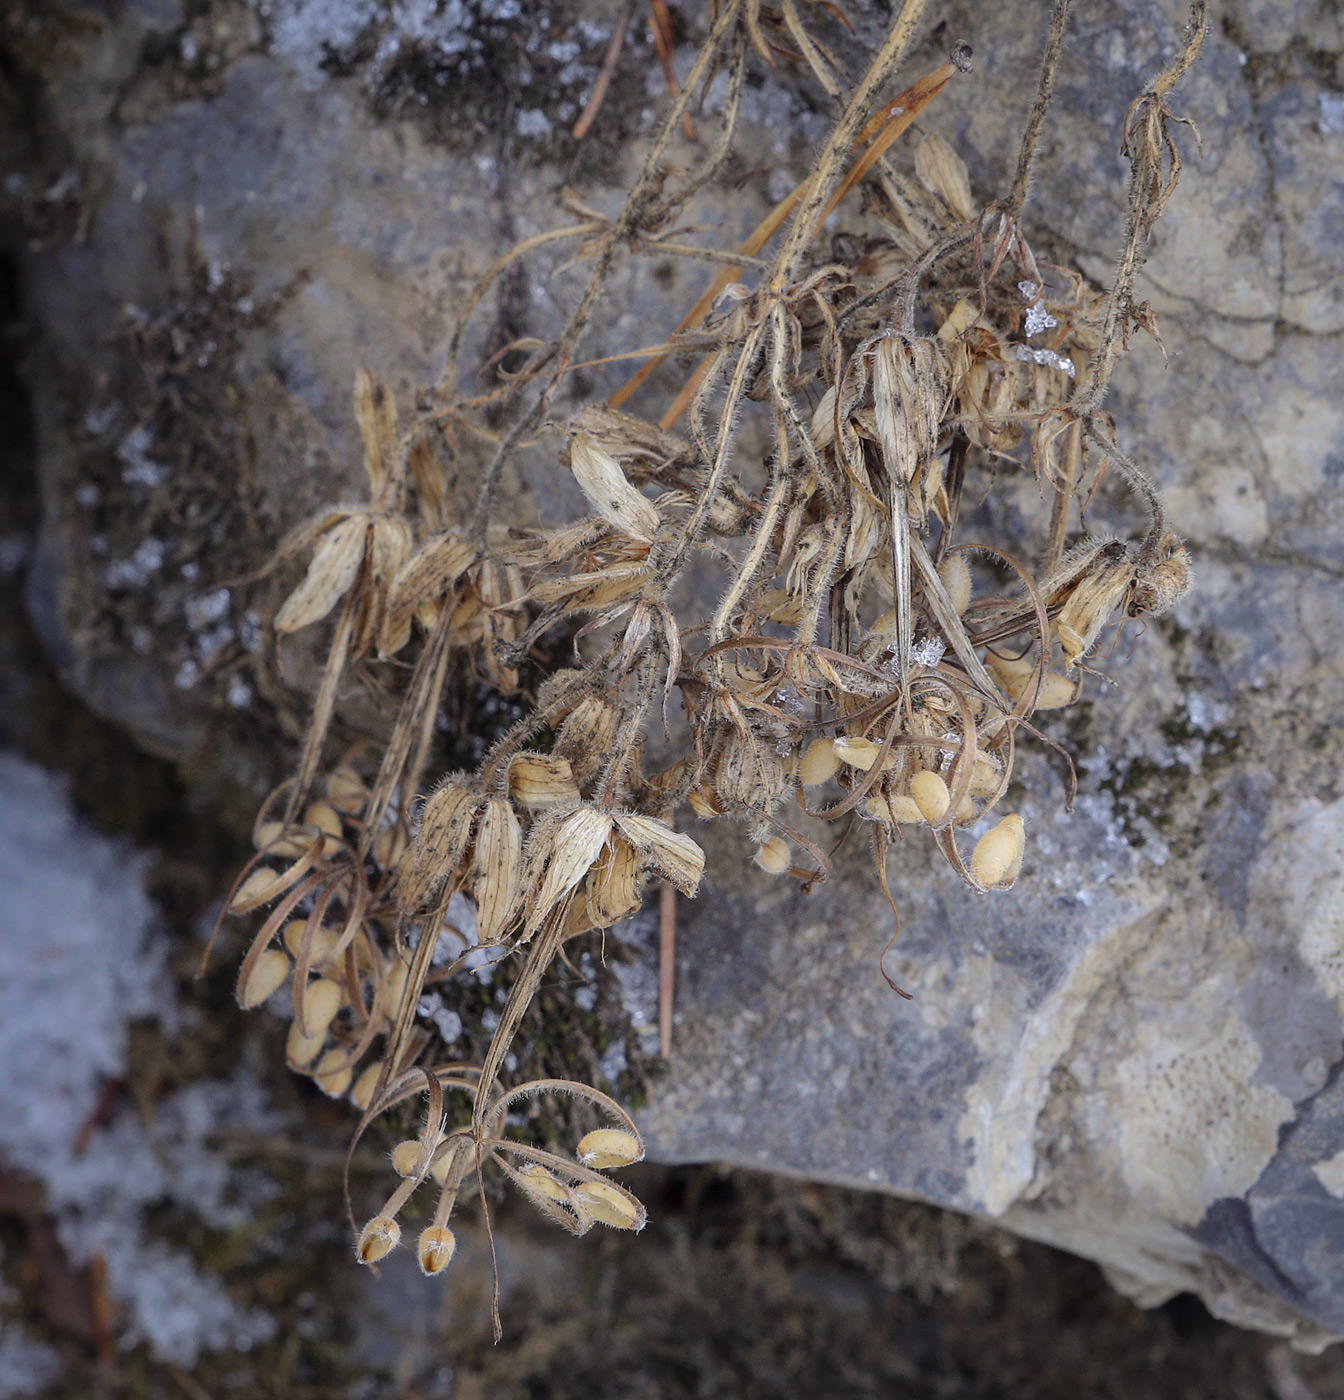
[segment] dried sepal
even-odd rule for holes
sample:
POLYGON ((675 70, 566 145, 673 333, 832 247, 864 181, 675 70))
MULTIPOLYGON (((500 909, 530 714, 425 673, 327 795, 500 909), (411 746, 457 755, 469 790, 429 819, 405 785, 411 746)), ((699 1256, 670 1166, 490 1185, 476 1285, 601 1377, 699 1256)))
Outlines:
POLYGON ((417 911, 432 903, 448 880, 460 870, 470 839, 476 812, 477 795, 461 781, 451 778, 444 781, 428 799, 422 814, 420 830, 399 867, 399 904, 404 911, 417 911))
POLYGON ((624 533, 641 542, 650 543, 656 538, 660 522, 657 510, 626 478, 617 460, 597 445, 587 432, 579 430, 572 435, 570 442, 570 465, 576 480, 593 508, 599 515, 624 533))
POLYGON ((674 831, 664 822, 656 818, 622 812, 616 814, 615 821, 621 832, 646 860, 649 866, 688 897, 695 895, 704 867, 704 855, 697 843, 688 836, 674 831))
POLYGON ((941 197, 955 217, 962 222, 972 220, 975 211, 966 165, 950 144, 935 133, 929 133, 915 149, 916 174, 925 188, 941 197))
POLYGON ((558 903, 575 888, 595 864, 612 831, 612 816, 589 807, 581 807, 555 822, 535 828, 529 844, 529 863, 534 869, 544 858, 546 862, 545 874, 524 922, 524 937, 530 939, 558 903))
POLYGON ((504 935, 515 912, 522 869, 522 828, 510 802, 502 797, 487 801, 481 816, 476 837, 473 870, 477 929, 480 942, 486 944, 498 942, 504 935))
POLYGON ((572 804, 578 802, 581 796, 569 760, 561 755, 520 754, 511 761, 509 769, 509 783, 511 796, 523 806, 536 809, 572 804))
POLYGON ((387 388, 366 369, 361 367, 357 372, 353 397, 355 415, 363 441, 365 466, 372 494, 376 497, 388 481, 395 468, 397 445, 397 413, 395 400, 387 388))
POLYGON ((315 549, 305 578, 290 595, 274 619, 275 630, 282 634, 294 632, 325 617, 353 584, 365 554, 369 517, 361 512, 342 519, 322 536, 315 549))

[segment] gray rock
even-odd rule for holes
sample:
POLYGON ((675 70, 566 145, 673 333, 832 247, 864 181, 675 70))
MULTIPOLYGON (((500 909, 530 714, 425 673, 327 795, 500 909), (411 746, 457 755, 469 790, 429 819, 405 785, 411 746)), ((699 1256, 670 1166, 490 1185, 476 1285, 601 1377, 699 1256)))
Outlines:
MULTIPOLYGON (((1198 563, 1196 588, 1173 619, 1120 639, 1083 705, 1049 729, 1079 760, 1080 798, 1067 816, 1060 762, 1043 749, 1021 768, 1029 860, 1012 895, 980 898, 959 886, 916 836, 891 863, 903 928, 887 962, 915 1000, 890 993, 877 964, 895 926, 862 851, 845 847, 834 880, 807 898, 746 866, 735 835, 713 836, 705 893, 682 909, 676 1059, 643 1115, 656 1155, 667 1161, 719 1160, 922 1197, 1101 1261, 1119 1287, 1147 1305, 1192 1289, 1220 1316, 1316 1347, 1344 1333, 1344 860, 1341 474, 1344 470, 1344 128, 1339 17, 1327 3, 1216 3, 1203 60, 1174 101, 1203 130, 1204 158, 1182 134, 1186 173, 1152 249, 1142 289, 1158 313, 1168 355, 1144 339, 1123 366, 1110 405, 1132 454, 1151 465, 1198 563)), ((365 361, 405 396, 440 370, 447 315, 501 245, 555 224, 563 117, 534 86, 506 129, 474 80, 498 16, 485 5, 448 7, 418 30, 417 7, 289 0, 268 19, 223 3, 189 26, 170 5, 135 8, 84 47, 85 67, 63 79, 54 107, 99 196, 82 243, 28 255, 47 522, 34 590, 37 621, 75 688, 159 747, 184 754, 219 736, 239 640, 204 656, 189 606, 231 575, 184 511, 161 570, 118 595, 122 628, 96 629, 109 560, 93 554, 75 488, 138 425, 164 422, 106 333, 193 296, 231 336, 196 466, 138 439, 202 507, 250 482, 253 557, 316 504, 355 482, 347 386, 365 361), (408 53, 455 66, 443 102, 387 104, 408 53), (185 78, 140 63, 147 34, 168 35, 193 55, 185 78), (199 554, 206 574, 187 591, 174 580, 199 554), (109 403, 121 407, 117 427, 95 432, 109 403)), ((1126 106, 1176 43, 1181 7, 1163 0, 1115 0, 1078 16, 1046 134, 1033 214, 1043 252, 1106 279, 1125 187, 1117 137, 1126 106)), ((977 75, 952 87, 928 120, 965 152, 979 197, 1000 193, 1030 98, 1040 7, 948 4, 942 17, 977 48, 977 75)), ((631 270, 614 287, 593 347, 643 344, 692 299, 703 274, 679 267, 660 288, 631 270)), ((754 93, 745 164, 806 159, 823 119, 772 78, 754 93)), ((498 310, 498 328, 546 335, 581 275, 539 254, 498 310)), ((540 460, 511 483, 520 513, 556 518, 569 500, 540 460)), ((632 165, 619 142, 579 172, 585 198, 611 208, 632 165)), ((117 498, 120 559, 143 543, 158 497, 130 485, 117 498)), ((747 229, 765 205, 753 191, 708 197, 700 214, 747 229)), ((546 78, 567 102, 599 60, 604 38, 572 26, 579 76, 546 78)), ((646 117, 618 83, 610 120, 637 130, 646 117)), ((1095 522, 1133 528, 1119 496, 1098 502, 1095 522)), ((594 372, 596 393, 618 382, 620 369, 594 372)))

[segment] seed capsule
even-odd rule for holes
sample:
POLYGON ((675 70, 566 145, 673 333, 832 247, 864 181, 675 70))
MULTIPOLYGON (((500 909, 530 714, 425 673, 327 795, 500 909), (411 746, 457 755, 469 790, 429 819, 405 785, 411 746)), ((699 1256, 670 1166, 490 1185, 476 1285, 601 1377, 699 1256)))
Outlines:
POLYGON ((399 1243, 401 1231, 396 1221, 386 1216, 374 1216, 366 1225, 360 1234, 357 1246, 357 1257, 360 1263, 371 1264, 385 1257, 399 1243))
POLYGON ((969 567, 963 554, 952 554, 947 556, 939 566, 938 571, 940 579, 958 616, 964 612, 970 601, 972 590, 972 582, 969 567))
POLYGON ((343 838, 343 829, 340 817, 335 808, 326 802, 313 802, 307 809, 304 816, 304 825, 316 828, 332 840, 324 842, 324 851, 330 855, 334 849, 334 844, 343 838))
POLYGON ((295 836, 281 836, 284 829, 282 822, 275 821, 264 823, 257 829, 255 843, 259 850, 265 850, 270 854, 284 858, 296 858, 302 856, 312 843, 311 838, 305 840, 295 836))
MULTIPOLYGON (((303 1001, 304 1009, 302 1033, 305 1037, 324 1037, 340 1007, 342 999, 342 988, 335 982, 326 978, 318 978, 309 982, 304 992, 303 1001)), ((294 1024, 299 1024, 298 1016, 294 1024)))
POLYGON ((784 874, 791 868, 791 854, 788 842, 780 837, 776 836, 770 838, 756 848, 753 859, 760 868, 771 874, 784 874))
POLYGON ((924 819, 912 796, 874 792, 865 799, 861 809, 862 813, 870 819, 880 821, 902 824, 916 824, 924 819))
POLYGON ((798 772, 800 780, 805 787, 816 786, 826 782, 835 775, 841 765, 841 759, 834 742, 827 738, 819 738, 812 741, 801 757, 798 772))
POLYGON ((349 1092, 349 1098, 361 1111, 366 1110, 372 1100, 383 1066, 383 1061, 375 1061, 363 1070, 349 1092))
POLYGON ((250 971, 245 984, 241 982, 236 993, 239 1004, 245 1009, 251 1009, 259 1005, 283 985, 289 973, 290 963, 288 956, 278 949, 270 949, 260 954, 250 971))
POLYGON ((642 1146, 637 1138, 629 1132, 621 1129, 599 1129, 585 1135, 577 1145, 577 1155, 585 1165, 601 1170, 629 1165, 642 1159, 644 1154, 642 1146))
POLYGON ((539 1163, 529 1163, 518 1169, 518 1176, 520 1183, 528 1193, 562 1203, 568 1200, 567 1192, 562 1184, 546 1167, 539 1163))
POLYGON ((950 804, 950 794, 945 780, 938 774, 928 771, 920 771, 913 776, 911 787, 911 795, 923 818, 932 825, 943 817, 950 804))
POLYGON ((235 913, 247 912, 265 902, 273 896, 271 892, 278 883, 279 879, 277 872, 265 866, 256 869, 249 875, 235 894, 230 906, 230 912, 235 913))
POLYGON ((417 1251, 418 1262, 423 1273, 430 1276, 436 1275, 448 1266, 455 1252, 456 1242, 454 1233, 447 1227, 430 1227, 423 1231, 419 1239, 417 1251))
POLYGON ((305 1036, 297 1021, 291 1023, 287 1037, 286 1054, 288 1061, 295 1067, 304 1068, 311 1064, 326 1043, 326 1030, 312 1036, 305 1036))
POLYGON ((630 1197, 612 1185, 596 1182, 582 1182, 576 1189, 575 1193, 593 1219, 614 1228, 639 1230, 644 1223, 643 1212, 630 1197))
POLYGON ((1012 882, 1016 877, 1024 853, 1025 832, 1021 817, 1011 813, 980 838, 973 852, 970 868, 972 876, 983 885, 992 887, 1012 882))
MULTIPOLYGON (((337 935, 325 926, 319 926, 314 932, 310 954, 310 965, 319 966, 328 958, 337 941, 337 935)), ((305 920, 294 920, 286 924, 282 937, 286 948, 294 958, 298 958, 306 926, 305 920)))
POLYGON ((334 1048, 327 1051, 318 1062, 313 1074, 314 1081, 322 1091, 330 1097, 341 1097, 349 1087, 353 1072, 345 1052, 334 1048))
POLYGON ((834 750, 842 762, 865 771, 871 768, 881 749, 880 745, 869 739, 840 736, 833 741, 834 750))
POLYGON ((367 787, 357 773, 349 768, 342 767, 333 771, 327 782, 328 799, 332 807, 339 812, 350 814, 359 813, 369 796, 367 787))

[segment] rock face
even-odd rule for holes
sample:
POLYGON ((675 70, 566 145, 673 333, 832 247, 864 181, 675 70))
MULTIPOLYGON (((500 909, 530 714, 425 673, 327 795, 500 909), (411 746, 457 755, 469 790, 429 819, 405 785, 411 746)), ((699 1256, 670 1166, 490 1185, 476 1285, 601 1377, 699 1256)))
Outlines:
MULTIPOLYGON (((676 1060, 643 1114, 658 1158, 719 1160, 927 1198, 1101 1261, 1121 1288, 1146 1304, 1192 1289, 1219 1315, 1315 1346, 1344 1333, 1344 610, 1339 605, 1344 556, 1344 33, 1329 0, 1219 0, 1200 64, 1174 102, 1203 132, 1156 239, 1142 284, 1166 342, 1136 344, 1109 403, 1130 453, 1153 468, 1197 563, 1196 586, 1171 620, 1120 639, 1079 711, 1048 732, 1078 759, 1080 798, 1066 816, 1061 762, 1046 749, 1021 768, 1028 862, 1012 895, 979 898, 958 885, 916 837, 891 864, 903 930, 886 963, 915 1000, 891 994, 877 966, 895 923, 857 841, 840 852, 835 879, 805 898, 746 866, 733 836, 713 847, 703 896, 681 909, 676 1060)), ((407 394, 441 369, 446 317, 501 246, 566 220, 553 196, 573 149, 563 136, 615 18, 511 17, 499 6, 382 5, 373 0, 286 0, 251 8, 141 0, 111 25, 76 37, 52 80, 52 138, 74 179, 31 194, 30 215, 83 189, 77 242, 39 244, 25 255, 47 519, 30 597, 40 632, 81 694, 162 750, 246 764, 267 679, 251 658, 259 601, 229 586, 295 521, 354 477, 348 384, 363 361, 407 394)), ((1124 200, 1117 131, 1128 104, 1175 44, 1183 14, 1158 0, 1111 0, 1076 17, 1048 124, 1031 218, 1041 253, 1105 282, 1124 200)), ((965 154, 979 199, 1002 192, 1032 89, 1040 6, 946 4, 915 66, 963 36, 976 48, 976 74, 948 91, 928 120, 965 154)), ((617 281, 594 349, 646 343, 690 304, 704 276, 692 265, 617 281)), ((825 119, 773 77, 752 88, 744 166, 804 160, 825 119)), ((495 306, 494 341, 551 331, 577 277, 543 249, 495 306)), ((603 121, 632 136, 661 80, 641 35, 603 121)), ((573 179, 592 203, 611 208, 632 160, 615 140, 592 148, 573 179)), ((520 511, 549 515, 563 504, 551 465, 535 462, 515 482, 520 511)), ((746 229, 765 206, 765 191, 707 194, 703 212, 746 229)))

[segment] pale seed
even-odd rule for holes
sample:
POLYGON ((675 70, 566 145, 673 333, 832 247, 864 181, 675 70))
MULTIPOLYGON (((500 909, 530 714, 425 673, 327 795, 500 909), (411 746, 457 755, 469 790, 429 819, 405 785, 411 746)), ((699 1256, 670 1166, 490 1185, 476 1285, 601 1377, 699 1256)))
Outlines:
POLYGON ((423 1273, 430 1276, 436 1275, 448 1266, 455 1252, 456 1240, 452 1230, 446 1227, 428 1227, 420 1235, 417 1252, 419 1264, 423 1273))
POLYGON ((290 971, 290 960, 284 952, 277 949, 270 949, 261 953, 251 968, 246 984, 238 986, 237 998, 243 1009, 252 1009, 263 1002, 283 985, 290 971))
POLYGON ((577 1155, 585 1165, 601 1170, 625 1166, 641 1160, 644 1154, 642 1145, 632 1133, 619 1129, 599 1129, 586 1134, 577 1145, 577 1155))
POLYGON ((396 1221, 386 1216, 374 1216, 366 1225, 360 1234, 357 1246, 357 1257, 361 1263, 370 1264, 382 1259, 396 1247, 400 1239, 401 1231, 396 1221))

